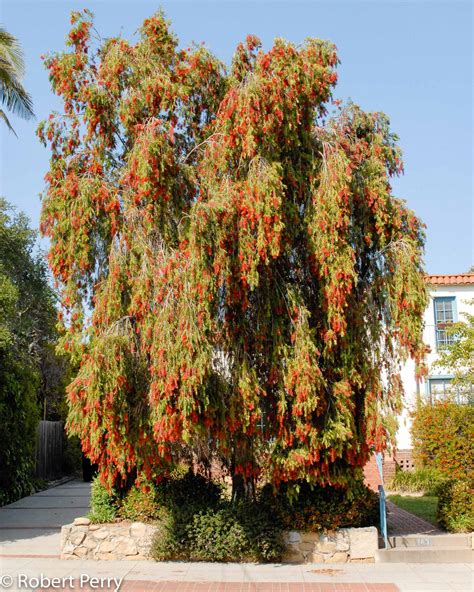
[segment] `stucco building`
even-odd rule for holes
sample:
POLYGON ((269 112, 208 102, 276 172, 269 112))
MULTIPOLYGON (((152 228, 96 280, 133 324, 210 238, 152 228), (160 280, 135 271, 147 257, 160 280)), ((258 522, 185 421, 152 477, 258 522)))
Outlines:
POLYGON ((417 381, 415 377, 415 370, 413 361, 407 362, 402 370, 402 376, 405 393, 404 411, 399 419, 399 427, 397 435, 397 450, 399 454, 412 448, 410 429, 411 425, 410 412, 416 403, 417 397, 421 397, 424 401, 432 402, 444 398, 449 393, 453 395, 459 403, 468 403, 474 392, 472 384, 470 391, 455 389, 451 383, 453 377, 448 370, 434 366, 441 350, 449 345, 452 338, 446 331, 446 327, 449 323, 465 320, 462 313, 467 312, 474 313, 474 272, 454 275, 433 275, 427 276, 430 298, 424 317, 424 342, 430 347, 430 352, 427 357, 428 375, 424 380, 417 381))
MULTIPOLYGON (((430 295, 429 303, 424 315, 424 341, 431 349, 427 357, 428 375, 424 380, 416 380, 414 362, 410 359, 401 370, 405 394, 404 409, 400 417, 396 441, 396 447, 393 458, 385 454, 384 459, 384 471, 387 482, 394 471, 396 462, 404 469, 413 468, 410 412, 415 407, 418 397, 428 402, 432 402, 444 398, 448 394, 455 397, 459 403, 466 404, 474 401, 474 384, 469 391, 455 389, 451 383, 453 377, 448 370, 433 365, 439 356, 439 351, 450 343, 452 337, 447 334, 446 327, 450 323, 464 320, 462 312, 474 313, 474 273, 446 275, 431 275, 426 278, 430 295)), ((373 459, 365 466, 366 481, 375 489, 380 482, 380 477, 375 463, 373 459)))

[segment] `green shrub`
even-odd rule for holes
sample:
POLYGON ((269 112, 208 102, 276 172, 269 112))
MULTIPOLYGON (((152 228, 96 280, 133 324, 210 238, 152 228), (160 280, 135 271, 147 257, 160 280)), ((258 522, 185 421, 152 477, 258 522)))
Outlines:
POLYGON ((34 478, 32 482, 32 494, 37 493, 46 490, 48 487, 48 481, 38 478, 34 478))
POLYGON ((188 538, 187 528, 194 515, 190 512, 176 508, 172 510, 162 507, 159 513, 159 520, 156 524, 157 529, 153 541, 151 554, 154 559, 159 561, 166 560, 187 560, 188 538))
POLYGON ((316 486, 312 487, 305 482, 299 482, 296 496, 288 496, 288 490, 289 486, 283 485, 276 495, 270 486, 264 486, 259 499, 271 509, 275 519, 279 521, 285 529, 315 531, 329 531, 342 527, 350 526, 355 527, 374 525, 378 523, 379 515, 379 508, 378 495, 367 487, 363 482, 356 482, 351 488, 321 487, 316 486))
POLYGON ((214 512, 208 512, 194 516, 193 524, 189 527, 190 549, 190 560, 203 561, 245 561, 268 562, 280 560, 283 550, 283 545, 281 531, 263 507, 256 504, 245 504, 234 507, 228 506, 214 512))
POLYGON ((110 522, 117 517, 141 521, 152 521, 158 526, 151 553, 156 560, 209 561, 244 561, 275 562, 280 560, 284 550, 283 531, 289 529, 312 530, 317 531, 334 529, 345 526, 363 526, 375 524, 378 519, 378 496, 362 483, 356 483, 350 490, 332 487, 311 488, 305 483, 284 485, 276 495, 270 487, 263 488, 257 501, 233 504, 221 497, 221 486, 189 471, 186 475, 178 474, 160 482, 156 487, 150 485, 146 488, 133 487, 121 500, 115 493, 109 493, 97 478, 93 481, 90 518, 94 522, 110 522), (299 488, 299 493, 290 499, 289 492, 299 488))
POLYGON ((248 558, 245 553, 249 553, 244 529, 231 509, 223 509, 195 515, 192 524, 188 527, 189 545, 189 558, 198 561, 242 561, 248 558))
POLYGON ((185 474, 178 472, 173 476, 163 480, 157 485, 150 483, 144 483, 139 486, 134 485, 127 493, 119 495, 115 492, 110 493, 100 481, 99 477, 95 478, 92 485, 90 520, 99 523, 112 521, 117 518, 127 519, 135 521, 151 522, 161 519, 166 524, 168 514, 177 511, 177 521, 188 525, 194 514, 205 509, 215 507, 220 501, 221 487, 217 484, 191 472, 185 474))
POLYGON ((415 462, 421 467, 429 466, 437 469, 449 478, 466 478, 471 482, 474 476, 474 471, 472 459, 474 458, 474 406, 468 405, 462 405, 450 402, 438 402, 432 405, 420 404, 413 415, 412 432, 415 462))
POLYGON ((437 520, 440 526, 451 532, 470 532, 474 530, 474 489, 471 483, 466 480, 452 480, 444 485, 439 491, 438 504, 437 520))
POLYGON ((122 518, 134 521, 148 522, 155 521, 160 515, 156 489, 152 485, 147 484, 140 486, 133 486, 125 496, 118 511, 118 515, 122 518))
POLYGON ((168 478, 160 482, 156 489, 156 498, 159 505, 159 530, 154 543, 154 558, 161 560, 185 560, 189 558, 189 550, 190 538, 189 528, 197 514, 215 509, 221 504, 221 486, 199 475, 195 475, 191 470, 183 475, 183 471, 178 471, 168 478))
POLYGON ((67 475, 73 474, 81 471, 82 465, 82 452, 80 440, 77 436, 71 436, 69 437, 65 436, 63 448, 63 467, 62 465, 63 472, 67 475))
POLYGON ((398 468, 397 469, 393 478, 389 483, 387 489, 394 491, 414 493, 417 492, 424 492, 428 494, 436 495, 439 488, 447 481, 447 477, 438 469, 431 467, 424 467, 408 471, 404 471, 398 468))
POLYGON ((113 521, 117 517, 118 505, 117 499, 114 492, 109 492, 107 488, 102 484, 99 477, 97 477, 92 481, 91 498, 91 509, 88 516, 92 523, 105 523, 113 521))
POLYGON ((237 516, 245 532, 251 554, 248 560, 266 562, 276 562, 280 560, 285 548, 282 525, 276 520, 270 507, 261 503, 253 503, 249 504, 243 503, 236 508, 237 516))
POLYGON ((218 484, 199 475, 195 475, 190 469, 185 475, 177 478, 172 477, 162 480, 157 487, 157 502, 167 508, 174 508, 193 507, 206 508, 214 506, 220 502, 222 490, 218 484))
POLYGON ((153 557, 158 560, 221 561, 248 561, 269 562, 280 561, 284 548, 281 528, 266 507, 260 504, 246 503, 233 506, 228 502, 224 502, 221 506, 196 513, 191 516, 186 512, 175 511, 167 513, 160 522, 160 526, 153 545, 153 557))
POLYGON ((24 364, 17 361, 14 355, 0 350, 0 506, 10 503, 30 494, 34 485, 35 449, 39 416, 36 400, 37 396, 38 376, 36 372, 24 364))

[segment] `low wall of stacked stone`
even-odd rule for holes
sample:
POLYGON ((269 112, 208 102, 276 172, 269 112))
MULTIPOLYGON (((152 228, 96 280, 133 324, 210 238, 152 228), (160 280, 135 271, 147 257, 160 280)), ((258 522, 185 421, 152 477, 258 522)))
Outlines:
MULTIPOLYGON (((151 546, 158 526, 136 522, 123 522, 104 524, 92 524, 88 518, 77 518, 73 524, 63 526, 61 533, 61 559, 129 560, 144 560, 151 559, 151 546)), ((340 529, 332 533, 321 534, 317 533, 293 531, 285 533, 286 551, 282 560, 283 563, 334 563, 359 562, 374 562, 378 544, 378 535, 376 527, 340 529)))
POLYGON ((378 545, 378 533, 376 527, 367 527, 365 528, 351 528, 339 529, 331 533, 322 533, 291 531, 285 534, 285 539, 287 550, 283 558, 283 563, 336 563, 359 562, 374 562, 378 545))
POLYGON ((92 524, 88 518, 76 518, 73 524, 63 526, 61 530, 61 541, 60 545, 61 559, 86 559, 109 560, 143 560, 150 559, 150 552, 153 538, 156 531, 156 526, 137 522, 124 522, 101 524, 92 524))

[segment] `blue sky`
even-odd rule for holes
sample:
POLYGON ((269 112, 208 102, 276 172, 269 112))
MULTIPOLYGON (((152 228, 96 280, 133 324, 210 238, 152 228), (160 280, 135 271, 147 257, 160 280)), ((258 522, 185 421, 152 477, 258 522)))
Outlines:
MULTIPOLYGON (((393 183, 395 195, 403 197, 427 225, 426 267, 429 273, 461 273, 473 264, 473 218, 472 5, 470 1, 393 1, 278 1, 229 2, 175 1, 171 2, 86 0, 79 2, 2 0, 0 22, 22 42, 26 55, 27 73, 25 84, 33 96, 38 122, 60 105, 51 90, 39 55, 63 48, 68 27, 70 10, 88 7, 95 13, 97 28, 103 37, 120 34, 130 39, 143 20, 162 5, 171 21, 182 45, 204 41, 217 56, 228 63, 236 46, 249 32, 258 35, 267 49, 277 35, 298 42, 309 36, 331 39, 338 47, 341 62, 337 98, 351 99, 367 110, 382 110, 390 117, 393 129, 399 136, 405 162, 405 175, 393 183)), ((12 118, 18 139, 1 127, 0 136, 1 161, 0 194, 29 215, 34 226, 38 224, 43 177, 48 167, 48 154, 35 137, 36 122, 25 122, 12 118)))

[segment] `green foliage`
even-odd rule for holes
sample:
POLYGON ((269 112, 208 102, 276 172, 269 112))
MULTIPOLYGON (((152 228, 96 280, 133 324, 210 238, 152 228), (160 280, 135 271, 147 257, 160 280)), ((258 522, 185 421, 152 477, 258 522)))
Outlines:
POLYGON ((139 486, 135 485, 130 489, 122 500, 118 512, 118 516, 122 518, 134 521, 151 522, 157 520, 160 516, 160 509, 156 490, 154 486, 149 484, 143 484, 139 486))
POLYGON ((44 480, 45 479, 34 478, 33 481, 33 486, 32 493, 37 493, 41 491, 46 490, 48 487, 48 481, 44 480))
POLYGON ((406 510, 426 520, 434 525, 437 525, 437 517, 438 497, 434 495, 412 496, 392 495, 388 499, 401 508, 406 510))
POLYGON ((153 556, 159 560, 232 561, 276 561, 280 559, 283 549, 281 524, 274 517, 271 508, 261 503, 244 503, 233 505, 220 498, 221 487, 199 476, 189 472, 184 476, 176 476, 156 485, 144 484, 140 487, 133 486, 123 498, 107 490, 98 478, 93 481, 90 518, 95 523, 109 522, 118 518, 155 523, 158 529, 153 545, 153 556))
POLYGON ((204 477, 189 470, 184 476, 172 477, 163 479, 157 488, 157 498, 159 503, 168 508, 207 508, 215 506, 220 502, 222 490, 220 485, 204 477))
POLYGON ((175 507, 171 508, 161 507, 159 519, 157 523, 157 529, 155 537, 153 541, 152 556, 157 560, 184 560, 188 557, 189 539, 188 529, 193 520, 194 515, 198 514, 200 510, 204 511, 204 508, 194 507, 189 508, 183 507, 184 508, 175 507))
POLYGON ((439 494, 438 511, 437 515, 438 523, 449 532, 470 532, 474 531, 474 491, 473 482, 465 479, 453 480, 440 489, 439 494))
POLYGON ((24 359, 27 351, 28 360, 36 362, 42 358, 43 348, 56 338, 56 324, 55 295, 49 285, 47 267, 43 256, 37 249, 37 233, 30 228, 25 214, 15 214, 12 207, 4 199, 0 197, 0 286, 2 290, 0 294, 0 334, 5 335, 8 330, 9 348, 24 359))
POLYGON ((280 560, 284 550, 283 531, 296 528, 303 530, 331 530, 344 526, 362 526, 376 524, 378 517, 378 496, 359 483, 350 491, 330 487, 310 489, 306 484, 300 484, 299 494, 290 502, 286 492, 275 495, 270 487, 265 487, 255 502, 244 501, 234 504, 222 497, 221 487, 198 475, 188 472, 167 479, 154 486, 150 483, 132 487, 122 499, 114 492, 108 492, 98 478, 93 482, 90 519, 94 522, 107 522, 118 518, 155 523, 157 530, 153 543, 152 553, 155 560, 190 561, 242 561, 275 562, 280 560))
POLYGON ((79 439, 73 436, 68 438, 65 433, 63 444, 63 465, 62 470, 67 475, 76 473, 80 471, 82 467, 82 452, 79 439))
POLYGON ((33 484, 36 437, 36 431, 39 415, 36 400, 36 391, 38 384, 38 375, 31 367, 20 359, 15 358, 9 351, 0 351, 0 501, 0 506, 11 502, 30 494, 33 484))
POLYGON ((354 486, 352 490, 330 487, 312 489, 303 481, 299 486, 299 493, 289 497, 289 487, 285 487, 276 495, 270 485, 263 488, 256 503, 245 502, 235 505, 222 501, 213 508, 174 505, 163 509, 160 515, 159 528, 153 547, 153 554, 156 559, 163 560, 228 561, 278 561, 283 551, 282 534, 284 530, 293 529, 321 531, 334 529, 345 526, 363 526, 376 524, 378 520, 378 496, 360 483, 354 486))
POLYGON ((281 487, 279 492, 275 494, 270 486, 265 486, 261 493, 260 499, 266 506, 270 507, 275 518, 287 529, 291 529, 311 531, 330 531, 342 527, 350 526, 354 527, 374 525, 378 523, 379 514, 378 495, 367 487, 361 482, 355 483, 349 488, 334 487, 330 486, 322 487, 312 487, 304 482, 300 482, 298 491, 294 495, 288 496, 288 486, 281 487))
POLYGON ((276 520, 268 506, 260 503, 242 503, 234 505, 227 501, 223 501, 216 506, 209 508, 199 506, 162 508, 152 551, 153 557, 158 560, 215 561, 257 561, 264 562, 279 561, 284 550, 281 524, 276 520))
POLYGON ((264 506, 256 504, 242 504, 234 507, 229 506, 216 510, 198 514, 194 516, 192 525, 188 528, 189 546, 189 560, 204 561, 240 561, 273 562, 279 561, 284 550, 281 530, 271 514, 264 506))
POLYGON ((117 517, 118 507, 118 503, 117 498, 114 492, 110 492, 108 488, 100 481, 100 477, 96 477, 92 482, 90 503, 91 509, 88 516, 92 523, 105 523, 113 521, 117 517))
POLYGON ((15 214, 13 209, 4 199, 0 197, 0 349, 7 349, 19 361, 38 375, 37 397, 42 417, 51 420, 64 420, 66 416, 65 388, 71 377, 68 359, 63 355, 59 355, 56 351, 58 337, 56 300, 57 296, 50 285, 50 277, 45 259, 37 244, 38 233, 30 228, 28 219, 23 213, 15 214))
POLYGON ((5 349, 11 342, 13 338, 13 329, 12 322, 14 318, 15 309, 18 299, 18 290, 9 278, 9 277, 0 272, 0 346, 1 349, 5 349))
POLYGON ((415 411, 413 416, 412 433, 415 461, 421 467, 433 467, 449 478, 467 478, 472 480, 474 473, 473 461, 474 455, 474 405, 461 405, 447 401, 444 402, 437 402, 432 405, 420 403, 415 411))
POLYGON ((440 486, 444 484, 448 478, 438 469, 430 466, 426 466, 409 471, 404 471, 397 468, 394 476, 386 488, 393 491, 408 492, 422 492, 435 494, 440 486))
MULTIPOLYGON (((54 305, 54 294, 49 285, 46 264, 41 254, 36 251, 36 233, 30 229, 27 218, 21 214, 15 215, 7 202, 0 197, 0 442, 0 504, 10 502, 30 493, 32 484, 37 423, 39 419, 38 399, 49 398, 51 391, 45 380, 55 354, 48 355, 56 338, 56 311, 54 305)), ((64 396, 64 390, 56 396, 64 396)))
POLYGON ((223 509, 199 514, 194 516, 192 525, 188 527, 187 532, 189 540, 189 554, 192 559, 198 561, 242 561, 249 558, 244 555, 248 551, 245 531, 237 518, 236 513, 228 509, 223 509))
POLYGON ((207 511, 213 512, 218 508, 221 502, 222 489, 219 485, 199 475, 194 475, 190 470, 183 476, 181 472, 170 478, 165 479, 157 486, 157 498, 160 505, 160 534, 156 539, 154 546, 156 557, 160 556, 169 559, 185 559, 189 553, 189 527, 193 522, 194 516, 207 511))

